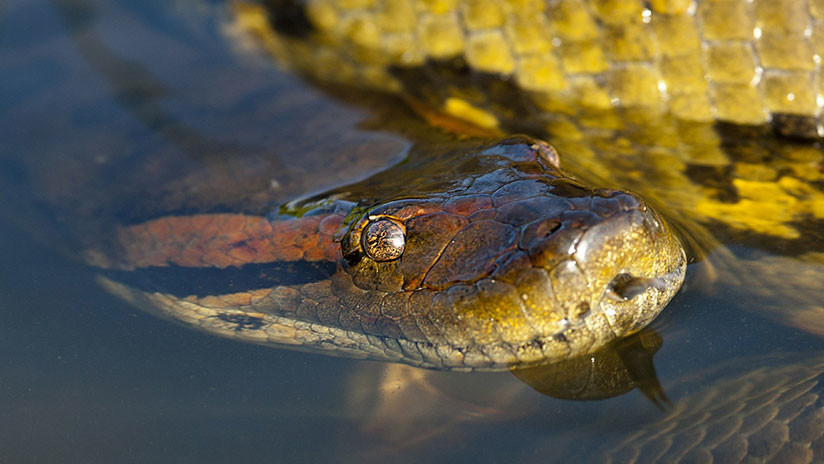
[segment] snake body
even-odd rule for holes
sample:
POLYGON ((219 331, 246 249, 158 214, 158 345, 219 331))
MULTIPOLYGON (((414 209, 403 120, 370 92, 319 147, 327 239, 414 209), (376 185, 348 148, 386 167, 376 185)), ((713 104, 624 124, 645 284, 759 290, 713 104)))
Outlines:
MULTIPOLYGON (((472 0, 355 0, 264 1, 271 23, 281 36, 267 42, 273 52, 292 66, 319 78, 406 92, 421 86, 420 80, 411 87, 398 70, 420 69, 435 63, 461 63, 479 85, 484 76, 505 81, 543 114, 518 114, 514 111, 522 102, 509 100, 509 105, 489 106, 495 94, 459 93, 445 85, 434 95, 453 99, 441 101, 445 111, 459 113, 464 109, 476 109, 461 113, 481 124, 510 128, 513 119, 531 117, 533 123, 551 126, 559 115, 580 119, 593 110, 610 110, 617 107, 642 108, 686 121, 711 122, 718 120, 747 125, 771 124, 785 132, 797 136, 818 137, 821 131, 820 55, 824 41, 823 9, 816 1, 777 0, 693 1, 689 0, 625 1, 593 0, 508 1, 472 0)), ((443 84, 445 72, 436 76, 443 84)))
POLYGON ((786 356, 779 360, 779 366, 764 367, 742 372, 735 365, 711 387, 687 385, 696 392, 667 415, 640 428, 629 436, 607 446, 598 458, 599 462, 616 462, 629 463, 655 461, 678 462, 744 462, 748 461, 792 463, 819 462, 824 454, 824 409, 822 409, 821 358, 806 359, 801 362, 791 356, 786 356))

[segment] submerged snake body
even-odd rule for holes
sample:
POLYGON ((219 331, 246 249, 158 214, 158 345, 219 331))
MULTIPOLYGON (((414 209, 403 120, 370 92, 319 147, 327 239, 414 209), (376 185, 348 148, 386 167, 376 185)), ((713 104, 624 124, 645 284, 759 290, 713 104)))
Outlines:
POLYGON ((343 355, 398 361, 431 368, 492 369, 562 359, 592 351, 609 341, 637 331, 652 320, 680 287, 686 266, 683 249, 662 220, 637 197, 617 191, 587 188, 565 176, 557 167, 557 154, 548 146, 522 136, 473 150, 466 147, 416 162, 448 166, 454 171, 411 183, 421 169, 413 159, 364 181, 305 201, 289 204, 270 217, 221 214, 161 218, 122 229, 110 255, 118 258, 97 264, 110 269, 105 284, 143 305, 159 308, 162 313, 211 331, 248 340, 343 355), (203 267, 221 270, 223 280, 236 283, 235 293, 217 296, 197 294, 204 275, 189 274, 194 287, 172 290, 170 274, 203 267), (386 228, 397 228, 403 248, 396 256, 380 255, 387 239, 386 228), (259 276, 242 289, 238 276, 251 273, 259 276), (122 277, 129 287, 114 282, 122 277), (148 284, 140 287, 140 275, 148 284))

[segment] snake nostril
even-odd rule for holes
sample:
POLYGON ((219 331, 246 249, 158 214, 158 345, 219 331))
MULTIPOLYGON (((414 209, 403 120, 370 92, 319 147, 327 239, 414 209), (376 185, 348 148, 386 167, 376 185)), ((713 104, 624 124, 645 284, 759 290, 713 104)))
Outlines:
POLYGON ((557 223, 552 223, 548 224, 548 227, 543 230, 543 237, 544 239, 548 237, 553 234, 561 228, 561 223, 559 222, 555 222, 557 223))
POLYGON ((607 294, 613 298, 620 301, 626 301, 644 293, 648 289, 652 287, 661 290, 666 284, 659 278, 651 278, 636 277, 628 273, 620 273, 613 278, 607 285, 607 294))

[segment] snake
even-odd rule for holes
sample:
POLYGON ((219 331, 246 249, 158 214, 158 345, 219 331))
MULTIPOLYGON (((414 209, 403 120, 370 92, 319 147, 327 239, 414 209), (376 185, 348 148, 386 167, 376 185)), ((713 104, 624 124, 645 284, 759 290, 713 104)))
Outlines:
POLYGON ((358 182, 245 212, 221 211, 181 215, 158 211, 122 227, 86 251, 87 261, 102 270, 101 284, 138 305, 189 325, 238 339, 336 355, 402 362, 422 367, 465 370, 494 370, 562 360, 589 353, 648 325, 680 288, 687 263, 681 240, 694 256, 721 254, 714 272, 769 301, 791 298, 808 310, 792 315, 812 327, 821 326, 813 315, 822 309, 814 292, 806 291, 820 276, 820 227, 824 214, 821 156, 814 141, 821 131, 821 99, 811 87, 817 82, 816 10, 796 2, 716 5, 712 2, 527 2, 523 5, 493 2, 316 2, 233 3, 227 34, 253 41, 283 66, 320 86, 335 85, 402 98, 423 120, 452 135, 405 135, 417 143, 403 161, 358 182), (768 253, 795 248, 806 250, 790 267, 772 262, 783 258, 739 259, 720 245, 732 239, 768 253), (801 287, 767 295, 756 282, 785 269, 801 287), (805 58, 777 53, 774 47, 791 39, 804 41, 805 58), (711 19, 723 14, 728 7, 742 23, 729 30, 711 19), (208 281, 231 281, 234 287, 211 295, 208 281), (664 204, 672 217, 665 219, 653 211, 664 204))
POLYGON ((682 246, 662 218, 639 197, 613 189, 595 189, 575 181, 560 169, 557 152, 549 145, 524 135, 487 142, 476 138, 438 145, 427 153, 414 149, 403 161, 360 182, 275 206, 262 214, 224 212, 163 216, 117 228, 112 241, 103 241, 87 252, 87 262, 106 270, 100 278, 104 286, 138 304, 185 323, 235 338, 339 355, 403 362, 422 367, 465 370, 496 370, 569 358, 596 350, 647 325, 675 294, 684 278, 686 259, 682 246), (219 280, 232 283, 229 293, 211 294, 209 281, 219 280), (435 176, 421 177, 425 170, 444 171, 435 176))
MULTIPOLYGON (((403 119, 376 122, 413 140, 389 166, 323 191, 271 184, 286 197, 248 196, 195 210, 186 201, 204 194, 193 187, 203 178, 185 179, 183 189, 162 191, 163 202, 121 213, 110 237, 85 247, 85 260, 100 271, 100 284, 144 309, 217 334, 247 341, 337 355, 399 362, 436 369, 495 370, 572 358, 589 353, 650 323, 683 282, 686 258, 712 264, 708 277, 729 283, 729 299, 755 301, 765 317, 821 335, 822 223, 824 212, 820 78, 821 9, 816 1, 680 1, 620 2, 604 0, 510 1, 310 0, 232 4, 225 30, 241 53, 264 51, 282 67, 344 101, 373 110, 372 98, 406 107, 386 113, 403 119), (215 280, 225 287, 221 293, 212 292, 215 280)), ((175 128, 166 135, 189 144, 188 134, 175 128)), ((216 171, 235 166, 206 156, 216 171)), ((814 366, 802 373, 804 383, 821 371, 814 366)), ((210 188, 231 191, 234 186, 217 183, 210 188)))
MULTIPOLYGON (((263 343, 440 368, 500 369, 589 353, 648 324, 674 294, 683 278, 684 256, 664 221, 646 205, 665 205, 692 254, 726 252, 715 243, 729 238, 772 252, 795 248, 807 250, 787 267, 776 258, 745 260, 723 256, 735 268, 718 270, 764 300, 793 301, 810 310, 793 313, 794 322, 815 331, 820 304, 811 290, 820 274, 817 236, 822 210, 820 151, 809 141, 791 143, 770 136, 772 129, 796 138, 809 138, 818 118, 799 89, 785 94, 780 107, 771 96, 769 78, 795 75, 779 66, 773 70, 763 41, 771 32, 762 18, 804 22, 804 40, 813 40, 814 13, 749 5, 741 19, 756 24, 761 38, 717 37, 706 5, 644 7, 613 17, 600 2, 575 8, 564 2, 537 4, 538 10, 470 4, 417 5, 418 24, 385 19, 402 3, 288 3, 267 5, 234 4, 234 27, 251 36, 286 67, 317 83, 330 82, 402 95, 428 122, 470 135, 465 139, 408 151, 406 160, 363 181, 297 200, 266 198, 238 213, 223 205, 220 212, 180 215, 181 203, 140 216, 85 252, 89 263, 103 270, 101 283, 140 306, 226 336, 263 343), (719 46, 748 46, 754 68, 746 85, 760 97, 762 120, 748 119, 728 111, 719 89, 730 85, 710 57, 719 46), (705 74, 703 86, 678 87, 680 75, 668 74, 675 57, 705 74), (633 42, 654 41, 642 50, 619 47, 620 21, 631 24, 633 42), (622 77, 629 68, 655 73, 654 88, 622 77), (709 105, 703 112, 685 113, 679 103, 686 91, 697 91, 688 100, 709 105), (440 167, 456 174, 423 182, 414 173, 440 167), (765 289, 757 281, 791 280, 801 288, 765 289), (213 294, 205 283, 222 279, 238 288, 213 294), (528 137, 489 139, 516 131, 550 140, 555 148, 528 137), (402 38, 413 39, 404 54, 382 48, 402 38), (461 36, 445 35, 440 27, 450 21, 459 21, 461 36), (662 23, 678 43, 695 45, 692 49, 662 42, 662 23), (201 286, 174 285, 176 273, 191 270, 189 281, 201 286), (584 187, 586 183, 636 191, 642 196, 584 187), (559 79, 545 89, 529 79, 541 76, 559 79), (603 56, 605 62, 588 67, 574 59, 603 56), (534 76, 524 74, 539 57, 546 62, 534 76), (475 9, 497 13, 475 25, 475 9), (528 198, 518 201, 499 196, 512 189, 528 198), (601 50, 593 54, 565 54, 567 48, 601 50), (363 29, 366 24, 392 24, 387 31, 363 29), (467 48, 437 46, 438 36, 467 48), (576 180, 561 171, 556 148, 576 180), (365 42, 363 30, 383 38, 365 42), (474 192, 461 203, 450 197, 474 192), (545 31, 537 36, 517 35, 536 30, 545 31)), ((433 135, 406 134, 411 139, 432 141, 433 135)), ((788 30, 792 24, 772 25, 777 30, 788 30)))
POLYGON ((674 295, 683 280, 686 258, 673 226, 694 255, 721 254, 716 271, 748 292, 780 305, 790 298, 806 309, 791 316, 816 328, 817 294, 808 290, 820 276, 820 227, 824 214, 821 155, 812 139, 819 138, 821 101, 812 87, 817 81, 816 10, 799 2, 725 4, 686 2, 528 2, 524 5, 492 2, 315 2, 234 3, 228 34, 250 38, 285 67, 313 82, 401 96, 427 122, 457 135, 435 149, 423 135, 404 161, 357 183, 260 208, 252 214, 229 212, 182 215, 158 213, 146 221, 117 228, 112 239, 87 250, 87 261, 104 270, 102 284, 144 308, 218 334, 245 340, 331 354, 403 362, 423 367, 470 370, 497 369, 567 359, 594 351, 647 325, 674 295), (730 255, 721 243, 732 239, 768 253, 795 248, 806 250, 790 267, 771 262, 782 258, 742 259, 730 255), (236 288, 217 294, 173 282, 180 269, 194 271, 188 282, 231 281, 236 288), (799 286, 772 294, 757 282, 785 269, 799 286), (805 58, 778 53, 774 48, 792 39, 804 41, 805 58), (711 19, 723 15, 728 7, 742 23, 729 30, 711 19), (653 210, 666 204, 672 227, 653 210), (771 136, 776 131, 794 142, 771 136), (426 170, 441 174, 422 178, 426 170))

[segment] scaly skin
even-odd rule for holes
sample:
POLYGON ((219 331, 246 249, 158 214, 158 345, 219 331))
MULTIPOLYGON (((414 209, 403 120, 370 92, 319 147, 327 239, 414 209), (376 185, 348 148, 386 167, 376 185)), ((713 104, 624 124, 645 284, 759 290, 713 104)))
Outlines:
MULTIPOLYGON (((528 97, 546 111, 581 115, 590 110, 632 107, 670 113, 681 120, 709 122, 719 120, 742 124, 784 124, 793 119, 802 123, 786 128, 802 135, 818 135, 823 103, 819 97, 821 60, 817 57, 824 45, 824 10, 819 2, 787 0, 729 0, 724 2, 677 0, 640 1, 566 0, 537 1, 447 0, 299 0, 266 2, 273 25, 283 34, 269 43, 276 54, 298 70, 323 78, 399 91, 407 86, 394 70, 419 68, 429 63, 461 59, 472 72, 498 76, 529 93, 528 97)), ((474 105, 482 96, 453 94, 452 98, 474 105)), ((498 123, 501 115, 494 111, 476 120, 498 123)), ((260 18, 251 12, 246 23, 261 26, 260 18)), ((457 109, 464 105, 447 101, 445 106, 457 109)))
POLYGON ((820 375, 824 367, 824 361, 820 358, 797 360, 790 356, 781 357, 782 365, 740 372, 737 365, 748 366, 746 361, 727 369, 729 373, 709 386, 691 384, 694 393, 662 418, 643 427, 620 442, 606 447, 598 458, 598 462, 617 463, 632 463, 653 461, 678 463, 695 462, 719 463, 744 461, 794 463, 819 462, 824 454, 824 410, 822 406, 822 388, 820 375))

